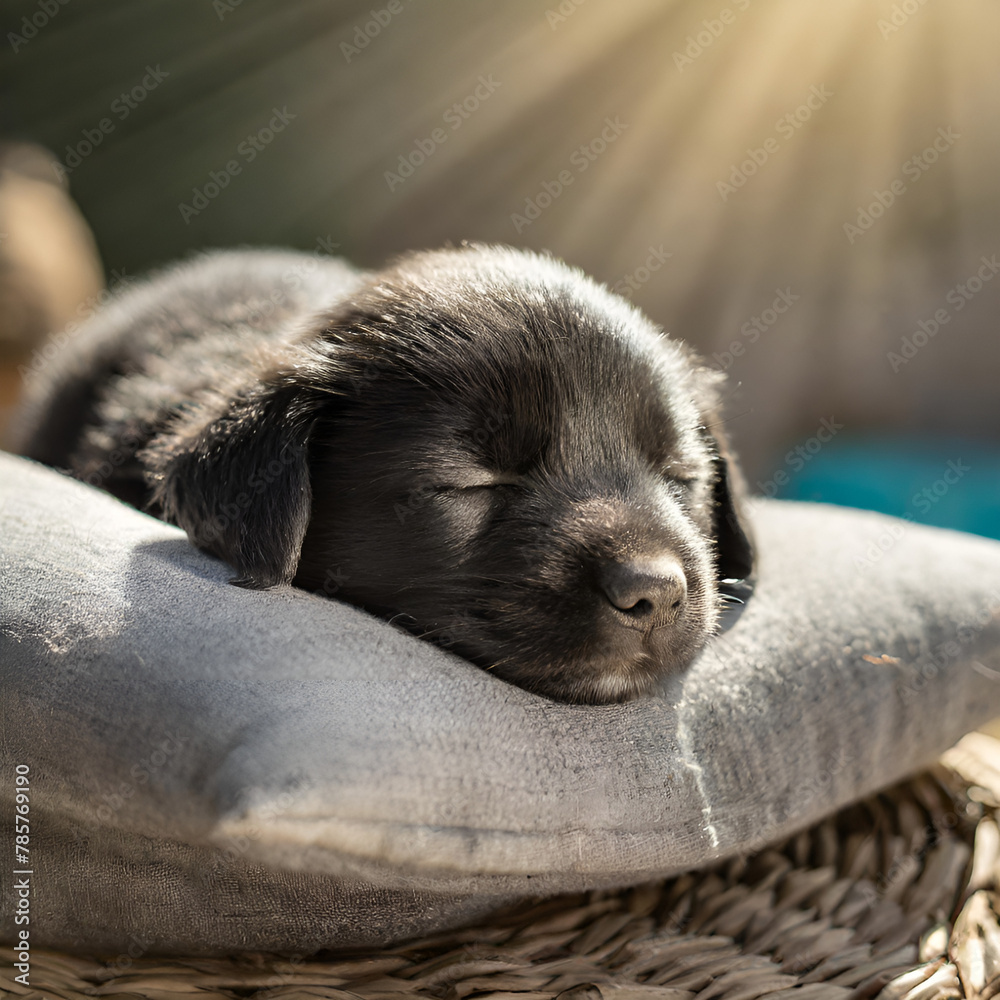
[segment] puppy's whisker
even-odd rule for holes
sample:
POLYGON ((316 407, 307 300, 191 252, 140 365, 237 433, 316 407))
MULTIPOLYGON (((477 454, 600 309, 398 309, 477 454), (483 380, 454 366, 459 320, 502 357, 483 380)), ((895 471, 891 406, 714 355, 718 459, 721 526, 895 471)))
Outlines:
POLYGON ((405 613, 397 613, 386 620, 388 624, 393 625, 399 622, 405 623, 406 620, 414 624, 416 620, 412 617, 414 616, 405 613))
POLYGON ((753 412, 751 408, 738 413, 727 416, 729 417, 715 419, 710 423, 702 425, 704 429, 714 432, 738 419, 748 416, 753 412))

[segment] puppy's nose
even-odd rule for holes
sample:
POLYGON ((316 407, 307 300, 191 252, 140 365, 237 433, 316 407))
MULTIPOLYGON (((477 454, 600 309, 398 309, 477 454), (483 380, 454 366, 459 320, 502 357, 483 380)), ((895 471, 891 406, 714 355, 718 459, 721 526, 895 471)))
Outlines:
POLYGON ((662 556, 657 558, 629 560, 625 562, 609 561, 602 563, 598 573, 599 586, 613 607, 617 609, 624 624, 638 628, 649 628, 665 624, 678 614, 688 594, 686 579, 680 562, 674 556, 662 556))

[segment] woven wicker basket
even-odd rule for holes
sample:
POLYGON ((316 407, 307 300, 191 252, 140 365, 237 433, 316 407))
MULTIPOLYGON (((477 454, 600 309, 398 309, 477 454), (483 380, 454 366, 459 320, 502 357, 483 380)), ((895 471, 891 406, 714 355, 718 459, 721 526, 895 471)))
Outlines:
MULTIPOLYGON (((989 998, 1000 991, 1000 827, 1000 741, 974 733, 946 755, 939 767, 843 811, 815 827, 753 855, 665 881, 619 891, 553 899, 501 915, 487 924, 367 954, 278 957, 255 954, 223 959, 87 958, 33 950, 29 989, 14 981, 12 972, 0 971, 0 987, 12 996, 35 998, 166 998, 306 997, 375 1000, 422 996, 453 1000, 748 1000, 766 996, 771 1000, 942 1000, 947 997, 989 998)), ((0 949, 6 967, 14 961, 10 948, 0 949)))

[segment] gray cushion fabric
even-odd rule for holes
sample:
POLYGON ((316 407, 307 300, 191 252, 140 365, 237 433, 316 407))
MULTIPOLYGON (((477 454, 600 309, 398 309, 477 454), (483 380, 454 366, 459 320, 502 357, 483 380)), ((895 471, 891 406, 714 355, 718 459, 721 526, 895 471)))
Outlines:
MULTIPOLYGON (((932 761, 962 734, 1000 712, 1000 543, 845 509, 762 501, 752 511, 760 550, 759 585, 744 615, 658 696, 619 706, 569 706, 535 697, 355 609, 291 588, 256 593, 229 586, 230 568, 193 550, 182 533, 45 468, 0 454, 2 762, 1 842, 10 844, 12 769, 19 762, 31 767, 32 944, 106 951, 216 952, 241 948, 310 951, 326 946, 379 944, 453 925, 522 897, 637 882, 761 846, 932 761)), ((13 895, 5 884, 0 938, 12 939, 13 895)))

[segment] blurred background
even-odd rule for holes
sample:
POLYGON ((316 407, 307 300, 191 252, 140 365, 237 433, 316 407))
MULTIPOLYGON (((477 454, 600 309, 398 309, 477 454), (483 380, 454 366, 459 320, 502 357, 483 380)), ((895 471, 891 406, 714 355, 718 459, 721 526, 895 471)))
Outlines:
POLYGON ((728 425, 755 493, 869 506, 912 519, 1000 536, 1000 341, 996 319, 1000 294, 1000 59, 1000 6, 993 0, 540 0, 103 0, 6 0, 0 67, 0 339, 4 361, 0 405, 8 414, 25 375, 43 357, 40 337, 94 311, 105 285, 131 281, 150 268, 208 246, 279 245, 338 255, 372 268, 399 251, 475 239, 549 250, 626 295, 729 376, 728 425))

